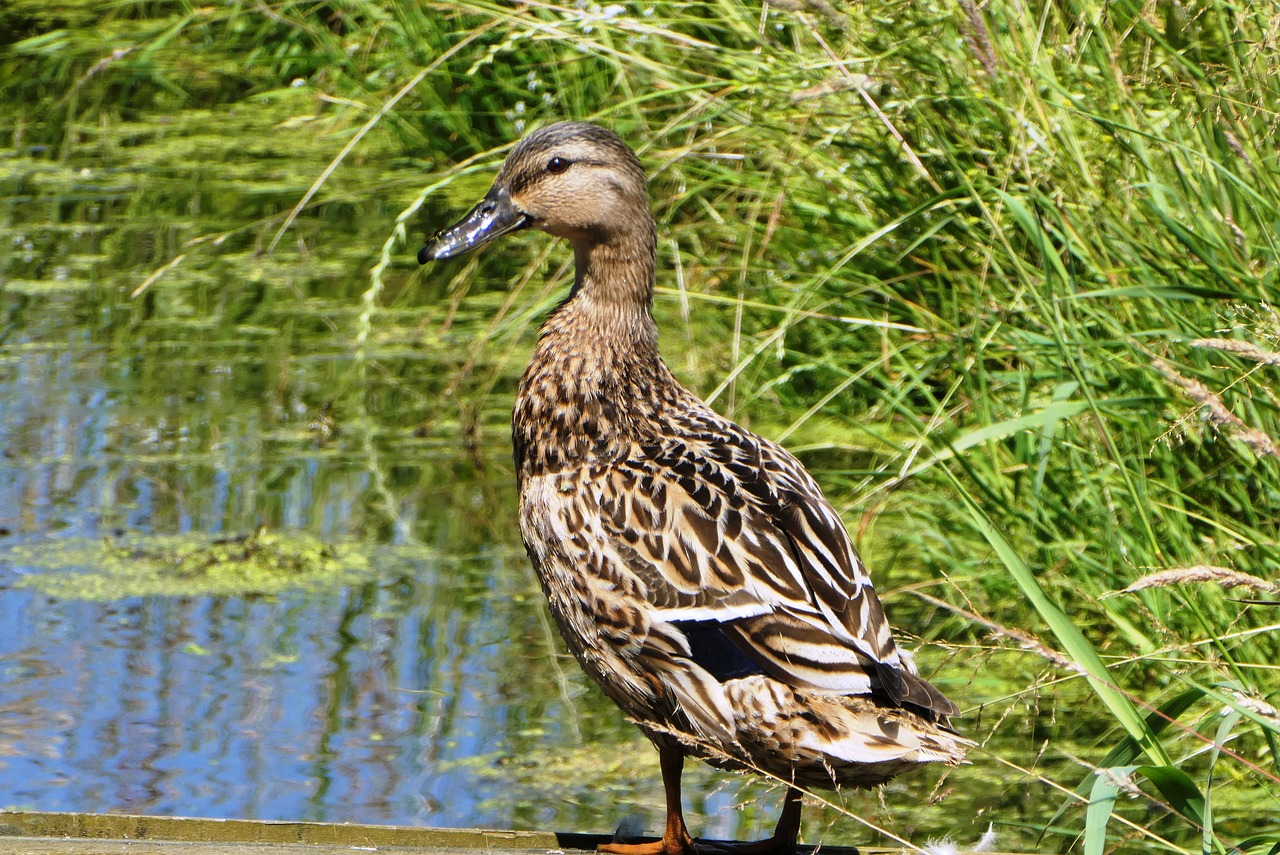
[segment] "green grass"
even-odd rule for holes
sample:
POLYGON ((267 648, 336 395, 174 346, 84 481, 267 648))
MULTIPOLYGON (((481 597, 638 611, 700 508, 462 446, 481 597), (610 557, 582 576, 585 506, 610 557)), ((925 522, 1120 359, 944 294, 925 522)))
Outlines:
POLYGON ((1036 735, 1087 721, 1061 748, 1047 735, 1018 757, 977 749, 972 761, 1006 784, 1059 791, 1024 815, 955 816, 958 833, 992 820, 1009 841, 1056 851, 1280 852, 1280 807, 1280 640, 1276 589, 1227 588, 1194 573, 1124 593, 1136 580, 1161 571, 1214 566, 1277 581, 1280 498, 1280 359, 1280 7, 1227 2, 992 4, 917 2, 830 7, 808 0, 765 6, 724 1, 688 4, 322 3, 118 3, 91 28, 75 10, 11 3, 19 39, 0 53, 0 99, 45 107, 40 120, 7 110, 13 133, 66 159, 92 129, 195 105, 273 119, 257 127, 267 145, 290 137, 283 115, 324 135, 327 159, 352 145, 328 178, 314 158, 263 180, 262 210, 227 214, 229 231, 252 228, 259 248, 279 237, 286 213, 313 187, 316 195, 283 241, 353 196, 389 199, 385 247, 364 247, 371 275, 351 340, 363 355, 389 309, 469 317, 458 403, 466 418, 499 423, 538 319, 569 282, 566 249, 539 237, 510 242, 502 252, 419 273, 410 259, 419 237, 477 199, 507 147, 528 128, 568 116, 607 124, 631 141, 648 167, 660 235, 659 322, 676 372, 724 411, 795 448, 827 486, 857 534, 896 620, 931 642, 922 656, 968 713, 960 725, 980 743, 1037 715, 1036 735), (413 165, 413 183, 348 180, 350 165, 413 165), (997 667, 1025 685, 990 695, 983 669, 997 667))

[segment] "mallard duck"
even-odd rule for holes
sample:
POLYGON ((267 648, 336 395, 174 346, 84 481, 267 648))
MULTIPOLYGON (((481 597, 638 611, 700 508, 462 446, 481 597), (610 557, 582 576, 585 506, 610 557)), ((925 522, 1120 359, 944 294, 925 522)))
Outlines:
POLYGON ((599 851, 627 855, 688 855, 698 850, 682 817, 680 779, 685 756, 698 757, 720 768, 760 773, 789 786, 773 838, 741 847, 747 852, 793 852, 799 832, 802 788, 873 787, 928 762, 959 763, 969 743, 947 725, 958 707, 917 674, 910 657, 896 645, 880 601, 841 519, 802 464, 782 447, 720 416, 678 382, 661 357, 652 313, 656 244, 643 167, 619 136, 592 123, 564 122, 530 133, 510 152, 487 195, 460 222, 436 233, 418 253, 419 263, 451 258, 523 229, 537 229, 568 240, 575 251, 576 275, 569 297, 547 318, 514 402, 513 433, 522 536, 560 632, 583 669, 642 730, 659 751, 667 808, 664 834, 656 843, 605 843, 599 851))

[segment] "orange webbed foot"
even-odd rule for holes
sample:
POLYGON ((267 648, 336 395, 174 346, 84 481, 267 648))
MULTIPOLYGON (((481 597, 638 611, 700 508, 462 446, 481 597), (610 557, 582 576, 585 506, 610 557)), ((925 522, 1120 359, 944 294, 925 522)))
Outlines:
POLYGON ((696 843, 681 826, 675 834, 669 833, 659 840, 643 843, 614 843, 600 844, 596 851, 608 855, 697 855, 698 851, 696 843))

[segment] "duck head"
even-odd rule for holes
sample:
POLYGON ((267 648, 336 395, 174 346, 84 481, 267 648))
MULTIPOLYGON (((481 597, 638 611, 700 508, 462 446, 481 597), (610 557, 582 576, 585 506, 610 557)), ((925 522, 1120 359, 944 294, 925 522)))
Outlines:
POLYGON ((651 246, 653 230, 643 169, 632 150, 613 132, 590 123, 562 122, 538 130, 525 137, 510 153, 488 193, 461 221, 442 230, 429 239, 418 254, 419 263, 450 258, 469 252, 512 232, 532 227, 571 241, 579 255, 591 247, 643 235, 651 246))

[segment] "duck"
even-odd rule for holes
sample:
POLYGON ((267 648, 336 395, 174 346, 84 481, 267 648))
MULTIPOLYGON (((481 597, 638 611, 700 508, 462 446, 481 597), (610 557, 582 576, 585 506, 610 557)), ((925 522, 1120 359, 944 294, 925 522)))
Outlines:
POLYGON ((515 397, 512 430, 521 535, 559 633, 584 671, 657 747, 667 818, 656 840, 602 842, 597 851, 619 855, 683 855, 728 849, 748 855, 795 852, 805 791, 873 787, 929 763, 962 763, 970 743, 950 726, 958 707, 918 673, 911 655, 897 644, 876 591, 841 518, 802 463, 784 448, 717 413, 678 381, 660 355, 653 306, 657 239, 643 165, 615 132, 589 122, 554 123, 527 134, 508 154, 487 194, 460 221, 432 235, 417 255, 420 264, 454 258, 522 230, 538 230, 570 242, 576 272, 568 296, 547 316, 515 397), (726 770, 755 773, 786 785, 781 812, 772 838, 729 846, 693 839, 682 814, 681 773, 689 756, 726 770))

